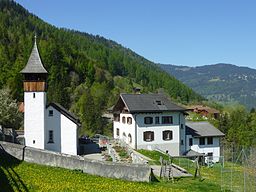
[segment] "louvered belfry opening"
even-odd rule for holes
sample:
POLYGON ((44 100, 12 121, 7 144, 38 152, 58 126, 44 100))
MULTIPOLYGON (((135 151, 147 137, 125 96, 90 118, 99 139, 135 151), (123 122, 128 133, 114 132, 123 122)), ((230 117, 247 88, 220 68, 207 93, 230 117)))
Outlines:
POLYGON ((25 79, 24 79, 23 83, 24 91, 29 92, 43 92, 47 90, 47 86, 46 82, 47 76, 46 74, 24 74, 25 79))

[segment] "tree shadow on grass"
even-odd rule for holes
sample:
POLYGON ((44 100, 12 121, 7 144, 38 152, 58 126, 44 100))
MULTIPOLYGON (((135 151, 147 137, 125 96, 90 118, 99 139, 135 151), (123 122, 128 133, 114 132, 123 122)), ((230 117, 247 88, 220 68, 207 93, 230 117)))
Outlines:
POLYGON ((20 160, 12 156, 6 152, 4 150, 0 144, 0 192, 4 191, 6 192, 19 191, 23 191, 27 192, 29 190, 28 189, 20 177, 13 168, 19 165, 21 162, 20 160))

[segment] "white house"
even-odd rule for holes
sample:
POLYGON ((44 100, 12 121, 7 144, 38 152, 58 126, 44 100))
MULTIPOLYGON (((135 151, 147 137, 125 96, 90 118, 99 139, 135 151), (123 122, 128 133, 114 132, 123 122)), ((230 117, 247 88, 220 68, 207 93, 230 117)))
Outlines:
POLYGON ((68 154, 77 155, 77 147, 78 136, 77 132, 79 123, 78 119, 72 114, 66 110, 62 106, 53 103, 47 106, 46 95, 47 84, 46 86, 47 74, 48 74, 41 61, 39 53, 37 47, 36 40, 27 64, 21 72, 24 76, 24 80, 23 84, 24 88, 24 129, 25 145, 28 146, 41 149, 46 149, 68 154))
POLYGON ((208 158, 205 160, 210 161, 217 162, 219 161, 220 153, 220 138, 224 136, 224 134, 208 122, 186 122, 186 147, 187 151, 191 150, 198 153, 204 154, 208 158))
POLYGON ((123 140, 133 148, 136 149, 159 149, 163 151, 168 151, 169 154, 176 156, 183 154, 185 151, 185 118, 184 120, 185 109, 173 103, 161 94, 121 94, 117 103, 113 109, 114 120, 113 123, 113 132, 114 138, 118 138, 123 140))

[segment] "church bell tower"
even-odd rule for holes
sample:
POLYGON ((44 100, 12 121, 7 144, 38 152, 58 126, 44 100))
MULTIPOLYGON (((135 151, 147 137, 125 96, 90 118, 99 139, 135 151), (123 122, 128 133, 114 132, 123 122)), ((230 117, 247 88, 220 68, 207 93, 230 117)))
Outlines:
POLYGON ((31 54, 27 63, 23 70, 21 72, 24 76, 23 86, 24 88, 24 129, 25 145, 31 147, 42 149, 46 148, 45 147, 45 124, 46 102, 46 92, 47 86, 46 82, 48 73, 42 64, 40 56, 38 50, 36 40, 35 36, 35 42, 31 54))

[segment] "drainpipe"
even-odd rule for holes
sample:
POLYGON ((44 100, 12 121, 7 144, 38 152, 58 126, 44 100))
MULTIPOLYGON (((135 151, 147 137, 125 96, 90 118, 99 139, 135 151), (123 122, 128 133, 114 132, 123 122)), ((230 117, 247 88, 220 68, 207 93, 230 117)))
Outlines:
MULTIPOLYGON (((186 153, 187 149, 187 143, 186 130, 186 121, 183 122, 183 127, 184 131, 183 129, 184 135, 184 139, 185 141, 184 142, 185 146, 186 147, 184 148, 186 153)), ((183 113, 183 115, 184 115, 184 114, 183 113)))

